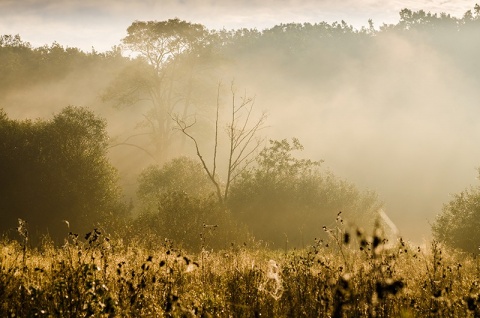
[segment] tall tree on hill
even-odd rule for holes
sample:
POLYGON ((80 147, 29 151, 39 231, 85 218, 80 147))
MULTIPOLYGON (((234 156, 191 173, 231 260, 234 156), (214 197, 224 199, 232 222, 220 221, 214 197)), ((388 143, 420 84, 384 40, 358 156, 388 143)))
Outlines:
POLYGON ((128 35, 122 40, 124 47, 137 56, 136 63, 115 81, 104 95, 104 99, 114 101, 117 106, 123 106, 146 105, 148 110, 144 115, 144 123, 148 128, 155 146, 154 157, 161 163, 165 162, 170 155, 172 139, 172 123, 170 114, 174 112, 186 114, 192 103, 192 87, 194 80, 195 68, 201 56, 199 52, 205 45, 208 33, 203 25, 191 23, 177 19, 171 19, 167 21, 135 21, 127 29, 128 35))

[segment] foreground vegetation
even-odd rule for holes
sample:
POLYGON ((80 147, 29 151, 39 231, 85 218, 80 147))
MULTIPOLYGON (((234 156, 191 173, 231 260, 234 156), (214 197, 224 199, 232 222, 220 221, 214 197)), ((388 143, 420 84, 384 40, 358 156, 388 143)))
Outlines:
POLYGON ((274 251, 263 248, 258 244, 233 245, 225 250, 213 250, 203 241, 200 253, 190 254, 176 247, 168 240, 151 246, 110 238, 99 230, 90 232, 82 238, 72 233, 61 247, 55 247, 47 241, 38 249, 28 248, 28 235, 22 222, 18 229, 23 241, 2 240, 0 244, 0 316, 5 317, 82 317, 86 316, 105 317, 213 317, 456 317, 478 317, 480 313, 480 260, 478 254, 464 254, 446 249, 434 241, 427 247, 414 247, 399 239, 391 243, 383 238, 378 225, 372 235, 365 235, 361 229, 345 229, 339 216, 337 228, 324 230, 330 237, 325 240, 315 240, 312 245, 302 250, 274 251))

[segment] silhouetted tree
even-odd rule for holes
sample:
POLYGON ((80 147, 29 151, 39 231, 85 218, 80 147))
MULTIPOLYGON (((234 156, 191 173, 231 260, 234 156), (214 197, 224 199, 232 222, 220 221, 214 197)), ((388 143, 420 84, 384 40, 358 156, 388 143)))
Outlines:
POLYGON ((26 220, 31 227, 31 233, 42 234, 49 234, 55 239, 61 239, 70 231, 80 233, 91 230, 94 225, 113 217, 114 213, 120 211, 120 196, 115 169, 110 165, 106 157, 107 135, 105 131, 106 123, 85 108, 68 107, 48 121, 20 121, 8 119, 4 112, 0 112, 0 186, 0 224, 2 232, 15 228, 18 218, 26 220), (66 224, 71 225, 69 230, 66 224))
POLYGON ((171 19, 166 21, 135 21, 127 29, 128 34, 122 41, 125 48, 138 55, 136 62, 126 69, 117 79, 104 94, 104 100, 110 100, 120 107, 146 104, 148 110, 144 115, 145 123, 153 139, 155 150, 154 154, 160 164, 169 158, 172 139, 172 121, 170 116, 174 111, 186 114, 194 98, 192 94, 195 68, 200 57, 198 53, 206 43, 208 32, 203 25, 191 23, 177 19, 171 19))

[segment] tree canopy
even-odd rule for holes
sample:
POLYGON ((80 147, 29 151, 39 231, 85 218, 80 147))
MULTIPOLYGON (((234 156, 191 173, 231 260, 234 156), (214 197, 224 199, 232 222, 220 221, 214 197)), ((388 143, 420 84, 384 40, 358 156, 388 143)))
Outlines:
POLYGON ((139 177, 138 195, 141 202, 141 209, 139 218, 134 222, 134 232, 144 237, 168 238, 185 247, 196 249, 209 247, 224 248, 233 242, 242 243, 249 238, 247 230, 243 225, 236 222, 216 199, 214 187, 200 163, 187 157, 178 157, 166 163, 162 167, 155 165, 148 167, 139 177))
POLYGON ((144 124, 148 129, 154 150, 154 155, 157 161, 162 164, 172 157, 172 146, 173 140, 171 115, 175 112, 187 114, 191 106, 198 97, 193 94, 197 63, 199 59, 199 52, 208 42, 208 31, 203 25, 191 23, 177 19, 172 19, 165 21, 135 21, 127 29, 128 35, 122 40, 124 48, 138 55, 132 67, 125 69, 110 86, 103 95, 105 101, 112 101, 118 106, 124 107, 137 106, 144 114, 144 124))
POLYGON ((162 196, 168 193, 179 192, 183 192, 191 197, 202 198, 206 197, 213 193, 214 188, 203 169, 200 163, 188 157, 179 157, 173 159, 162 166, 154 165, 148 167, 140 174, 138 182, 138 195, 143 205, 142 212, 155 212, 158 210, 159 202, 162 196))
POLYGON ((287 140, 271 140, 269 146, 264 148, 257 158, 255 166, 245 171, 232 186, 228 203, 233 215, 248 225, 256 238, 272 243, 277 247, 283 247, 286 242, 294 246, 301 247, 302 243, 312 241, 321 234, 323 225, 329 226, 333 223, 338 212, 342 211, 350 221, 361 221, 363 217, 371 223, 375 212, 381 205, 374 193, 360 191, 352 184, 336 177, 330 172, 320 170, 321 161, 314 161, 307 159, 300 159, 293 155, 304 148, 295 137, 291 142, 287 140))
POLYGON ((37 237, 47 234, 57 240, 64 238, 69 231, 80 232, 89 231, 95 225, 119 211, 120 192, 118 187, 116 170, 112 167, 106 157, 107 135, 105 131, 106 122, 85 108, 67 107, 50 120, 22 121, 9 119, 4 111, 0 113, 0 186, 0 226, 2 231, 15 228, 18 217, 30 223, 32 234, 37 237))
POLYGON ((480 249, 480 186, 471 187, 453 195, 453 197, 448 203, 444 204, 442 211, 437 217, 432 227, 433 236, 437 240, 444 243, 449 246, 473 253, 478 253, 480 249))
POLYGON ((103 68, 113 62, 117 67, 121 66, 120 61, 125 62, 125 58, 121 56, 120 51, 118 47, 109 52, 101 53, 94 51, 86 53, 77 48, 65 47, 55 42, 50 45, 46 45, 35 48, 28 42, 23 41, 19 35, 0 35, 0 74, 0 101, 9 90, 14 89, 24 89, 30 86, 63 80, 71 74, 82 69, 92 70, 99 67, 103 68))

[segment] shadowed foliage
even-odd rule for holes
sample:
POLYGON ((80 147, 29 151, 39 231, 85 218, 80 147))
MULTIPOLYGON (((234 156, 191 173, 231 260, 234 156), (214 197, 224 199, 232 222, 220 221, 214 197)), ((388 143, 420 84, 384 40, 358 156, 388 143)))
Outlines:
POLYGON ((308 159, 299 159, 293 156, 294 152, 303 150, 303 146, 295 138, 290 142, 286 140, 276 141, 271 140, 270 145, 261 151, 256 161, 257 165, 244 172, 239 179, 232 187, 230 199, 228 203, 233 215, 248 225, 256 238, 275 243, 277 248, 282 247, 287 241, 294 246, 300 246, 306 241, 311 240, 319 235, 323 226, 332 223, 338 211, 344 211, 352 220, 359 221, 363 218, 371 218, 373 212, 381 206, 374 193, 359 191, 354 185, 336 177, 330 172, 320 170, 321 161, 312 161, 308 159))
POLYGON ((68 107, 48 121, 10 120, 4 112, 0 113, 0 180, 0 214, 2 231, 14 228, 18 218, 22 218, 30 224, 33 237, 38 239, 40 235, 50 234, 54 239, 62 239, 69 230, 64 220, 76 231, 85 231, 97 223, 110 216, 120 208, 119 201, 120 196, 115 169, 110 165, 106 157, 107 136, 105 130, 106 123, 84 108, 68 107))
POLYGON ((445 204, 442 211, 437 217, 432 227, 433 234, 436 239, 452 247, 460 249, 477 254, 480 250, 480 186, 472 187, 454 195, 450 202, 445 204))

